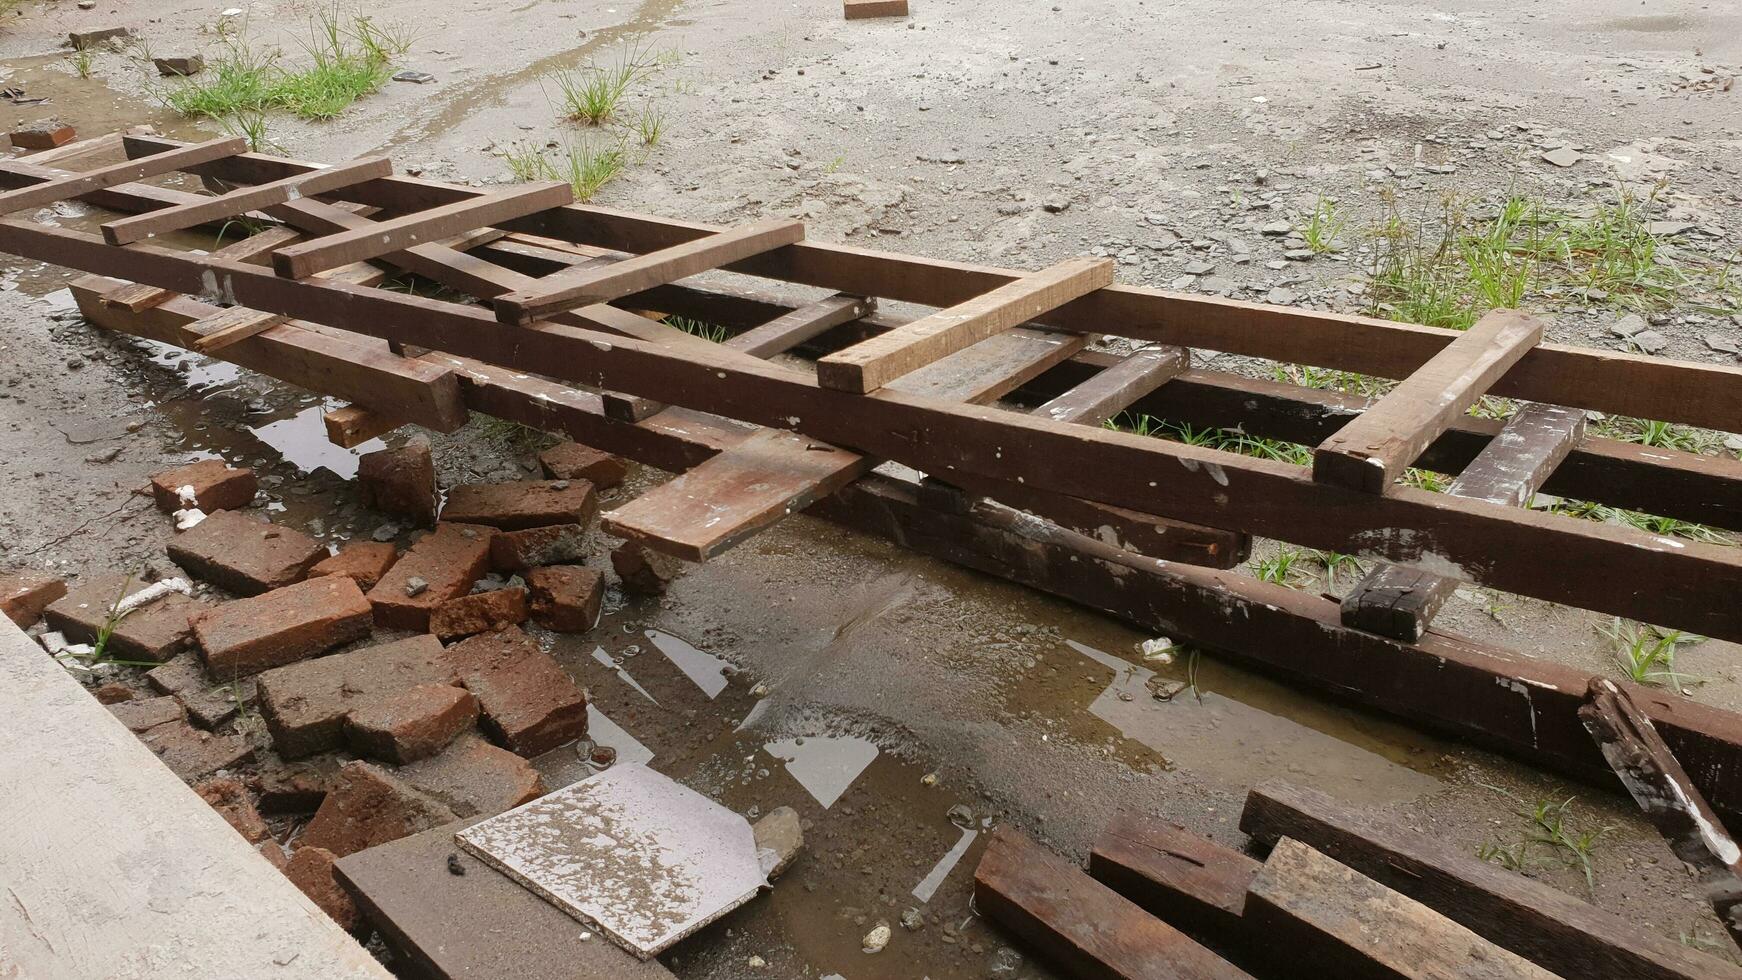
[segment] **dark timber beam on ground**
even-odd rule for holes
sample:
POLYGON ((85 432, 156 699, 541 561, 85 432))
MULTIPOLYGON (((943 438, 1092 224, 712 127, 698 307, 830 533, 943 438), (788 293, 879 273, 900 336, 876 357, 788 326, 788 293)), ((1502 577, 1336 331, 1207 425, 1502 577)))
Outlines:
POLYGON ((387 176, 392 172, 391 161, 382 157, 361 159, 255 186, 239 188, 223 195, 179 206, 106 222, 100 228, 110 244, 127 244, 170 232, 200 225, 309 196, 326 193, 364 180, 387 176))
POLYGON ((1514 364, 1542 339, 1543 323, 1516 311, 1500 310, 1490 312, 1360 416, 1324 442, 1314 452, 1313 473, 1316 480, 1375 494, 1384 493, 1422 451, 1448 427, 1453 419, 1465 413, 1514 364))
MULTIPOLYGON (((1106 332, 1111 324, 1133 339, 1254 356, 1397 379, 1406 378, 1459 336, 1459 332, 1350 315, 1282 307, 1116 284, 1089 294, 1040 319, 1042 324, 1086 332, 1106 332)), ((1528 352, 1489 394, 1742 432, 1742 368, 1671 360, 1570 346, 1540 345, 1528 352)), ((731 264, 728 270, 857 294, 940 307, 954 306, 1023 276, 1012 270, 808 241, 731 264)), ((571 205, 510 223, 512 229, 629 252, 655 251, 723 231, 718 227, 583 205, 571 205)), ((397 175, 346 189, 340 196, 362 203, 400 211, 473 198, 485 191, 397 175)), ((259 183, 315 168, 318 164, 244 153, 194 170, 242 183, 259 183)), ((122 139, 129 155, 140 156, 183 145, 161 137, 128 134, 122 139)))
POLYGON ((48 206, 60 201, 77 199, 105 189, 186 168, 245 151, 248 145, 242 138, 224 138, 181 147, 148 157, 110 165, 74 175, 58 177, 41 183, 0 194, 0 214, 48 206))

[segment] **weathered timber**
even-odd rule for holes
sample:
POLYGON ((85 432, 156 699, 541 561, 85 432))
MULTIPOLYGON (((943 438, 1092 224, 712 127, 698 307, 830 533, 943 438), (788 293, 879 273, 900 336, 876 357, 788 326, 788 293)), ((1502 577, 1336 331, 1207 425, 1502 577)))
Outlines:
POLYGON ((1112 284, 1114 263, 1111 259, 1078 258, 1063 262, 950 308, 944 309, 817 361, 817 380, 825 387, 859 393, 874 391, 894 379, 1032 319, 1086 293, 1112 284))
POLYGON ((1073 977, 1125 980, 1234 980, 1248 975, 1088 876, 1067 861, 1031 841, 1006 825, 996 829, 976 870, 974 893, 976 908, 1073 977))
POLYGON ((119 287, 102 297, 103 302, 107 305, 123 308, 131 312, 138 312, 159 304, 174 294, 169 291, 150 286, 130 283, 119 287))
POLYGON ((1514 310, 1499 310, 1489 313, 1383 397, 1376 404, 1324 442, 1314 451, 1314 479, 1374 494, 1385 492, 1429 443, 1439 436, 1456 416, 1463 414, 1513 365, 1542 338, 1542 322, 1514 310))
MULTIPOLYGON (((1583 411, 1534 403, 1521 408, 1496 437, 1446 489, 1448 494, 1510 506, 1524 506, 1584 434, 1585 419, 1583 411)), ((1420 637, 1458 586, 1457 580, 1422 570, 1380 564, 1368 574, 1341 602, 1344 624, 1411 642, 1420 637)))
POLYGON ((768 357, 791 350, 835 327, 870 315, 876 308, 876 299, 838 295, 793 310, 728 339, 726 343, 752 356, 768 357))
POLYGON ((240 341, 264 332, 286 322, 288 318, 282 315, 267 313, 237 306, 227 308, 210 316, 186 325, 186 329, 196 336, 192 343, 192 350, 208 355, 240 341))
POLYGON ((1090 875, 1145 910, 1201 941, 1223 950, 1255 951, 1265 944, 1254 942, 1243 916, 1247 889, 1262 867, 1260 861, 1192 833, 1177 825, 1122 810, 1094 840, 1088 867, 1090 875))
POLYGON ((573 200, 572 188, 565 181, 527 184, 373 223, 367 228, 360 228, 281 248, 273 256, 273 266, 280 276, 299 280, 328 269, 389 254, 486 226, 498 226, 514 218, 555 207, 573 200))
POLYGON ((240 138, 224 138, 175 148, 152 156, 109 165, 85 172, 61 177, 0 194, 0 214, 48 206, 60 201, 77 199, 108 188, 183 169, 221 157, 236 154, 246 150, 246 141, 240 138))
POLYGON ((386 176, 392 172, 391 162, 382 156, 361 159, 251 187, 243 187, 222 195, 175 207, 106 222, 100 228, 110 244, 126 244, 174 231, 244 214, 251 211, 323 193, 364 180, 386 176))
POLYGON ((1308 975, 1367 980, 1554 980, 1556 975, 1490 942, 1456 922, 1293 839, 1281 839, 1248 889, 1245 914, 1249 929, 1269 943, 1288 949, 1297 969, 1308 975))
POLYGON ((1587 704, 1579 709, 1579 717, 1626 789, 1684 864, 1694 871, 1716 915, 1735 943, 1742 944, 1742 878, 1739 874, 1742 850, 1656 731, 1652 723, 1614 683, 1601 677, 1591 679, 1587 704))
POLYGON ((354 448, 400 427, 405 423, 358 405, 348 405, 323 413, 323 424, 328 441, 343 448, 354 448))
MULTIPOLYGON (((1283 307, 1115 284, 1088 294, 1038 319, 1043 325, 1100 333, 1117 324, 1121 335, 1145 341, 1237 353, 1397 379, 1409 376, 1462 333, 1365 317, 1283 307)), ((1570 346, 1538 345, 1490 389, 1491 394, 1734 431, 1742 430, 1742 368, 1671 360, 1570 346)), ((807 241, 724 266, 728 270, 856 294, 942 307, 953 306, 1024 276, 1018 271, 807 241)), ((570 205, 505 223, 509 229, 635 253, 657 250, 721 232, 722 228, 585 205, 570 205)), ((478 197, 484 190, 395 175, 346 189, 336 195, 359 203, 401 211, 478 197)), ((259 154, 243 154, 191 169, 240 183, 259 183, 320 165, 259 154)), ((160 137, 129 134, 122 139, 129 155, 146 155, 183 144, 160 137)))
POLYGON ((1493 865, 1426 835, 1408 832, 1366 813, 1347 807, 1316 791, 1273 780, 1251 790, 1241 820, 1241 829, 1262 843, 1271 844, 1284 837, 1293 838, 1387 886, 1425 904, 1492 941, 1564 977, 1623 977, 1647 980, 1733 980, 1742 977, 1742 968, 1706 955, 1539 882, 1493 865))
POLYGON ((1078 424, 1099 425, 1116 416, 1137 401, 1178 376, 1189 368, 1189 350, 1176 347, 1150 347, 1133 352, 1088 380, 1060 394, 1033 410, 1036 416, 1078 424))
POLYGON ((523 326, 565 309, 605 302, 803 240, 803 223, 787 219, 769 219, 720 232, 716 235, 626 259, 603 268, 562 272, 529 289, 512 291, 496 298, 494 305, 499 321, 523 326))

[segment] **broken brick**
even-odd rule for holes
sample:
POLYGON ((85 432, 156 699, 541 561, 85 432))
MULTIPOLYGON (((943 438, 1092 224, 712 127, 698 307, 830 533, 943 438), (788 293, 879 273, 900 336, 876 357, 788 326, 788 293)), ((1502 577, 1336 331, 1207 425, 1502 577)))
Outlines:
POLYGON ((359 460, 358 477, 361 502, 365 506, 381 512, 411 519, 419 526, 430 526, 436 522, 437 505, 435 473, 429 443, 419 440, 402 447, 386 449, 361 455, 359 460))
POLYGON ((496 570, 517 573, 545 565, 578 564, 585 561, 587 528, 580 524, 558 524, 498 533, 491 540, 491 564, 496 570))
POLYGON ((261 712, 278 754, 290 760, 343 746, 343 721, 348 712, 378 697, 395 693, 420 684, 447 682, 451 673, 440 642, 433 636, 425 634, 266 671, 258 677, 261 712))
POLYGON ((271 760, 253 775, 253 785, 258 794, 257 806, 261 812, 269 814, 312 814, 317 810, 327 794, 336 783, 341 762, 335 755, 327 754, 311 759, 289 763, 271 760))
POLYGON ((134 733, 142 733, 163 724, 183 721, 185 714, 181 704, 172 697, 155 698, 121 702, 108 705, 109 711, 134 733))
POLYGON ((430 618, 429 630, 444 641, 498 629, 523 622, 528 617, 528 594, 526 589, 518 587, 508 587, 462 596, 445 601, 433 611, 430 618))
POLYGON ((252 469, 234 467, 217 458, 197 462, 170 470, 153 477, 151 481, 152 493, 159 509, 167 513, 194 507, 209 514, 221 510, 239 510, 248 506, 254 499, 258 485, 252 469), (193 498, 192 503, 182 500, 182 488, 190 488, 193 498))
POLYGON ((170 558, 191 573, 237 595, 252 596, 301 581, 311 567, 328 554, 325 545, 294 529, 280 527, 236 511, 218 511, 171 541, 167 549, 170 558))
POLYGON ((275 840, 269 839, 256 844, 256 851, 275 868, 283 872, 288 862, 288 858, 282 846, 275 840))
POLYGON ((20 627, 29 627, 42 618, 43 611, 52 603, 68 593, 64 580, 48 573, 27 570, 0 576, 0 612, 20 627))
POLYGON ((654 551, 637 541, 626 541, 611 553, 612 564, 625 590, 648 595, 663 594, 682 569, 681 562, 673 557, 654 551))
POLYGON ((332 575, 342 575, 352 578, 365 592, 379 582, 399 556, 394 543, 368 541, 345 544, 339 552, 318 562, 307 572, 310 578, 332 575))
POLYGON ((604 589, 602 573, 573 564, 534 568, 527 576, 532 602, 532 615, 538 624, 557 632, 584 632, 593 628, 599 620, 604 589))
POLYGON ((443 684, 424 684, 393 694, 379 697, 351 711, 345 722, 346 739, 353 751, 360 755, 401 765, 439 754, 459 733, 474 727, 479 711, 477 699, 466 690, 443 684))
POLYGON ((175 77, 184 77, 197 74, 204 69, 203 57, 197 53, 183 56, 152 57, 153 64, 162 76, 175 77))
POLYGON ((474 583, 487 572, 490 539, 496 533, 493 528, 444 522, 417 541, 368 593, 377 624, 384 627, 422 632, 428 630, 430 612, 444 601, 470 593, 474 583), (426 584, 420 589, 408 588, 414 578, 426 584))
POLYGON ((333 867, 337 855, 324 848, 305 844, 296 849, 283 868, 284 875, 336 923, 348 932, 355 932, 362 923, 361 915, 352 897, 340 886, 335 877, 333 867))
POLYGON ((201 728, 212 730, 232 719, 244 705, 252 704, 257 697, 253 678, 243 678, 215 686, 211 684, 199 655, 190 651, 178 655, 166 663, 146 672, 146 678, 158 692, 175 696, 185 708, 191 721, 201 728))
POLYGON ((123 26, 119 26, 86 31, 68 33, 69 45, 75 49, 83 49, 101 43, 113 40, 121 40, 130 38, 134 35, 131 28, 123 26))
POLYGON ((797 857, 803 846, 802 823, 796 810, 789 806, 780 806, 770 811, 752 825, 753 838, 763 873, 771 882, 781 876, 797 857))
POLYGON ((592 484, 582 480, 558 480, 554 481, 525 481, 491 484, 469 484, 451 488, 442 513, 443 521, 486 525, 504 530, 515 530, 557 524, 587 524, 596 516, 598 508, 592 484))
POLYGON ((260 843, 270 837, 270 830, 256 808, 245 785, 237 779, 230 777, 219 777, 205 780, 193 786, 194 791, 225 819, 239 834, 252 843, 260 843))
MULTIPOLYGON (((191 616, 215 607, 210 603, 171 593, 130 612, 115 624, 104 651, 106 655, 118 659, 159 663, 165 662, 186 645, 191 635, 189 620, 191 616)), ((125 585, 128 596, 149 586, 142 582, 130 582, 122 575, 101 575, 83 582, 44 610, 44 617, 52 629, 62 632, 72 642, 95 643, 125 585)))
POLYGON ((47 121, 24 126, 11 132, 10 141, 13 146, 22 149, 44 150, 61 146, 75 138, 76 132, 72 126, 56 121, 47 121))
POLYGON ((92 691, 93 696, 100 704, 111 705, 132 701, 136 696, 136 692, 126 685, 119 682, 110 682, 100 686, 92 691))
POLYGON ((140 734, 140 740, 185 782, 192 783, 222 770, 233 768, 249 760, 254 751, 247 739, 239 735, 217 735, 196 729, 182 720, 157 726, 140 734))
POLYGON ((623 461, 608 453, 574 442, 565 442, 541 452, 538 457, 542 470, 547 477, 554 480, 584 480, 592 484, 597 491, 609 490, 621 484, 627 476, 627 468, 623 461))
POLYGON ((544 795, 545 787, 540 772, 524 759, 473 733, 460 735, 441 753, 398 769, 395 774, 419 790, 440 801, 460 817, 487 816, 506 811, 544 795))
POLYGON ((530 757, 585 736, 587 723, 587 694, 552 657, 545 653, 533 639, 515 626, 469 638, 445 651, 458 680, 479 699, 486 730, 499 742, 522 756, 530 757))
POLYGON ((324 577, 287 586, 255 597, 224 603, 191 619, 192 627, 209 671, 219 679, 246 676, 315 656, 368 635, 372 627, 371 606, 355 583, 346 577, 324 577))
POLYGON ((392 841, 455 819, 451 811, 437 800, 422 793, 389 772, 369 762, 355 761, 342 766, 337 781, 306 828, 301 840, 302 847, 322 847, 341 857, 374 846, 392 841))

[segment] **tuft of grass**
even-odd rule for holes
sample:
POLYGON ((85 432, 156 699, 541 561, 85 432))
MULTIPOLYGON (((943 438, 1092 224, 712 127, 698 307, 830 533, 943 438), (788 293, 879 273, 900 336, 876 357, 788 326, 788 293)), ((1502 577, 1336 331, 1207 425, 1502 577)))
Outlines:
POLYGON ((1627 622, 1617 617, 1607 624, 1595 628, 1613 643, 1615 659, 1623 674, 1636 683, 1656 686, 1669 685, 1684 694, 1689 685, 1703 683, 1703 679, 1680 673, 1673 668, 1678 646, 1700 643, 1704 638, 1677 631, 1665 631, 1657 627, 1627 622))
POLYGON ((628 165, 628 153, 621 142, 602 146, 584 142, 567 144, 559 158, 553 161, 544 151, 522 144, 517 144, 501 154, 513 177, 518 181, 546 179, 568 181, 578 201, 588 201, 608 183, 622 174, 628 165))
POLYGON ((1320 194, 1313 211, 1302 230, 1302 236, 1310 250, 1317 254, 1324 254, 1337 250, 1337 243, 1347 224, 1347 220, 1338 214, 1334 202, 1320 194))
POLYGON ((547 77, 557 89, 562 110, 568 118, 593 126, 599 126, 611 119, 632 86, 658 69, 659 63, 639 47, 625 47, 615 63, 603 66, 594 64, 553 72, 547 77))
POLYGON ((1614 416, 1606 416, 1595 426, 1601 435, 1621 441, 1657 448, 1673 449, 1698 454, 1713 452, 1723 445, 1723 437, 1715 432, 1667 422, 1614 416))
POLYGON ((692 335, 717 343, 723 342, 731 336, 725 327, 673 314, 665 317, 662 322, 692 335))
POLYGON ((1313 557, 1326 569, 1327 584, 1334 589, 1340 571, 1347 568, 1357 577, 1362 573, 1363 567, 1361 560, 1353 556, 1331 551, 1318 551, 1313 553, 1313 557))
POLYGON ((659 110, 650 104, 643 106, 640 114, 635 121, 635 129, 643 145, 650 147, 657 146, 662 139, 665 129, 665 115, 659 110))
POLYGON ((1304 553, 1291 549, 1283 549, 1270 556, 1253 561, 1253 570, 1255 577, 1262 581, 1296 588, 1295 578, 1299 575, 1298 565, 1304 560, 1304 553))
POLYGON ((279 145, 270 138, 268 120, 263 112, 255 111, 241 111, 220 121, 223 128, 234 136, 241 136, 246 140, 251 151, 256 153, 282 151, 279 145))
POLYGON ((1523 839, 1510 845, 1492 842, 1478 849, 1478 856, 1514 871, 1524 871, 1530 866, 1552 860, 1581 871, 1586 879, 1588 889, 1594 893, 1595 870, 1591 859, 1600 840, 1616 828, 1608 825, 1594 830, 1580 830, 1575 827, 1571 818, 1571 808, 1576 796, 1558 802, 1551 800, 1529 802, 1501 788, 1484 783, 1477 783, 1520 804, 1517 813, 1528 821, 1529 827, 1523 839))
POLYGON ((70 63, 78 77, 86 80, 92 76, 94 67, 94 59, 93 52, 88 48, 78 48, 69 57, 70 63))

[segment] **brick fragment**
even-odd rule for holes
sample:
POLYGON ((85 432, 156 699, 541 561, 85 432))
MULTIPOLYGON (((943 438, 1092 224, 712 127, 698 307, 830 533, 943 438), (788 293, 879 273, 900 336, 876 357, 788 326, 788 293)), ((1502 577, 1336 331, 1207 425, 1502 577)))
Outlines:
POLYGON ((516 627, 471 637, 445 651, 458 680, 479 699, 483 716, 483 727, 496 741, 522 756, 531 757, 586 735, 587 722, 587 694, 552 657, 542 651, 536 641, 516 627))
POLYGON ((241 735, 217 735, 196 729, 181 720, 160 725, 140 734, 141 741, 157 755, 182 781, 192 783, 222 770, 234 768, 253 757, 253 747, 241 735))
POLYGON ((515 530, 557 524, 587 524, 597 515, 598 507, 592 484, 583 480, 557 480, 553 481, 522 481, 493 484, 468 484, 452 488, 442 512, 442 520, 491 526, 504 530, 515 530))
POLYGON ((532 614, 536 622, 549 629, 560 632, 587 632, 598 623, 604 590, 603 575, 598 571, 575 565, 559 565, 532 569, 527 577, 532 599, 532 614))
POLYGON ((346 739, 352 750, 359 755, 401 765, 427 758, 440 752, 457 736, 475 725, 479 712, 478 700, 465 689, 443 684, 424 684, 393 694, 379 697, 351 711, 345 722, 346 739))
MULTIPOLYGON (((186 646, 191 636, 189 617, 215 607, 210 603, 171 593, 120 618, 111 633, 105 653, 117 659, 162 663, 186 646)), ((148 586, 142 582, 130 582, 122 575, 99 575, 86 580, 44 609, 44 617, 52 629, 60 631, 72 642, 95 642, 125 584, 128 596, 148 586)))
POLYGON ((909 14, 908 0, 844 0, 844 20, 886 17, 905 17, 909 14))
POLYGON ((92 694, 100 704, 112 705, 130 701, 136 697, 136 692, 125 684, 118 682, 109 682, 93 690, 92 694))
POLYGON ((682 569, 682 563, 676 558, 654 551, 637 541, 626 541, 611 553, 612 564, 625 590, 646 595, 662 595, 682 569))
POLYGON ((337 882, 333 868, 337 856, 325 848, 306 845, 297 848, 283 868, 285 876, 341 927, 350 932, 356 932, 362 923, 361 915, 353 899, 337 882))
POLYGON ((491 564, 495 570, 518 573, 543 565, 578 564, 585 562, 587 529, 582 524, 556 524, 533 528, 498 533, 491 541, 491 564))
POLYGON ((439 754, 400 768, 395 773, 408 783, 446 805, 457 815, 464 818, 497 814, 542 796, 546 790, 539 771, 518 755, 496 746, 475 733, 464 733, 439 754))
POLYGON ((283 872, 288 862, 288 857, 283 848, 276 840, 269 839, 256 845, 256 851, 275 868, 283 872))
POLYGON ((307 572, 310 578, 332 575, 343 575, 351 578, 365 591, 371 589, 386 573, 398 558, 398 553, 394 543, 368 541, 347 543, 339 552, 318 562, 307 572))
POLYGON ((327 794, 337 782, 341 762, 334 754, 324 754, 314 758, 293 762, 270 760, 252 776, 253 785, 258 794, 257 805, 261 812, 269 814, 311 814, 316 812, 327 794))
POLYGON ((475 582, 487 572, 490 539, 496 532, 493 528, 444 522, 416 542, 368 593, 377 624, 384 627, 421 632, 428 630, 430 613, 443 602, 470 592, 475 582), (427 584, 414 595, 409 593, 408 584, 415 578, 427 584))
POLYGON ((361 501, 365 506, 381 512, 409 518, 419 526, 429 526, 435 524, 437 503, 435 472, 428 442, 417 440, 404 446, 363 454, 359 460, 358 477, 361 501))
POLYGON ((10 142, 15 147, 24 149, 43 150, 61 146, 75 138, 76 132, 72 126, 56 121, 48 121, 24 126, 10 133, 10 142))
POLYGON ((191 529, 173 538, 168 547, 169 558, 191 573, 226 590, 242 596, 252 596, 302 581, 309 569, 328 555, 325 545, 294 529, 280 527, 237 511, 217 511, 191 529))
POLYGON ((63 579, 45 572, 25 570, 0 576, 0 612, 20 627, 29 627, 42 618, 43 612, 49 605, 67 594, 67 587, 63 579))
POLYGON ((354 582, 346 577, 324 577, 287 586, 255 597, 224 603, 191 619, 193 630, 209 671, 218 678, 240 677, 303 660, 368 635, 372 625, 372 607, 354 582))
POLYGON ((175 696, 186 709, 190 720, 199 727, 212 730, 234 718, 243 706, 251 704, 257 699, 254 678, 241 678, 212 685, 199 654, 189 651, 180 654, 164 664, 147 672, 146 677, 154 689, 161 693, 175 696))
POLYGON ((507 587, 484 592, 471 594, 448 600, 433 610, 430 619, 430 631, 443 640, 450 640, 519 624, 528 617, 528 593, 524 587, 507 587))
POLYGON ((447 682, 452 674, 440 642, 433 635, 425 634, 270 670, 258 676, 261 712, 278 754, 292 760, 343 746, 343 721, 348 712, 376 698, 423 684, 447 682))
POLYGON ((796 859, 803 846, 803 831, 798 813, 791 806, 781 806, 770 811, 752 826, 753 838, 764 875, 771 881, 781 876, 796 859))
POLYGON ((110 712, 133 732, 142 733, 161 725, 182 721, 186 715, 180 703, 172 697, 159 697, 149 699, 121 702, 108 705, 110 712))
POLYGON ((151 479, 152 493, 159 509, 168 514, 192 506, 211 514, 219 510, 240 510, 252 503, 258 488, 256 477, 251 469, 234 467, 218 459, 199 461, 158 474, 151 479), (185 487, 191 489, 195 501, 191 504, 183 502, 181 490, 185 487))
POLYGON ((112 40, 119 40, 131 38, 134 34, 131 28, 123 26, 118 26, 87 31, 69 32, 69 45, 75 49, 81 49, 112 40))
POLYGON ((266 840, 271 836, 269 828, 255 806, 246 786, 235 778, 226 776, 207 779, 195 785, 193 789, 246 839, 252 843, 259 843, 266 840))
POLYGON ((197 53, 183 56, 153 57, 153 62, 160 75, 170 77, 184 77, 197 74, 204 69, 203 57, 197 53))
POLYGON ((552 480, 584 480, 591 483, 597 491, 609 490, 621 484, 627 476, 627 468, 624 462, 611 454, 574 442, 565 442, 540 453, 538 457, 544 474, 552 480))
POLYGON ((301 839, 302 847, 322 847, 341 857, 455 820, 451 811, 439 802, 414 788, 386 770, 368 762, 356 761, 342 766, 337 782, 307 827, 301 839))

